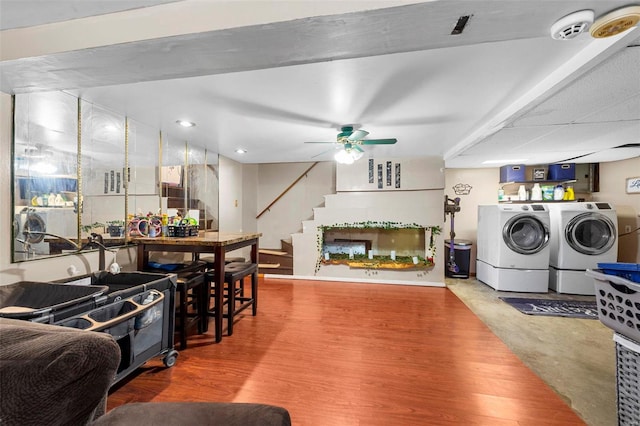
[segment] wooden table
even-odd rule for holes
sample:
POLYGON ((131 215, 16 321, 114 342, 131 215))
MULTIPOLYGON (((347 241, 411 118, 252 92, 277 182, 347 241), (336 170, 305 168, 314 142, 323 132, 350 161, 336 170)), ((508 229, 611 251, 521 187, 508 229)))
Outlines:
MULTIPOLYGON (((138 245, 137 262, 137 270, 144 270, 148 267, 149 257, 149 252, 155 251, 174 252, 188 252, 198 255, 202 253, 215 253, 214 272, 215 279, 213 284, 215 291, 215 342, 220 342, 222 338, 224 273, 225 257, 226 252, 249 246, 251 247, 251 263, 258 263, 258 241, 261 233, 241 233, 205 232, 201 231, 199 236, 189 237, 134 237, 130 240, 138 245)), ((207 326, 205 323, 205 332, 207 326)))

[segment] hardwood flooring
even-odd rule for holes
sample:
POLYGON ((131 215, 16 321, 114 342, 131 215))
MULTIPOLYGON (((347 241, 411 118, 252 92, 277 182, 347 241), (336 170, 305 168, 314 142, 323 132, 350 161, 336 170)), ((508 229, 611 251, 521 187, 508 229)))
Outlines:
POLYGON ((108 409, 130 402, 151 401, 213 401, 258 402, 283 406, 289 410, 294 425, 324 426, 363 425, 371 426, 412 425, 578 425, 585 424, 546 384, 527 367, 447 288, 273 279, 261 279, 258 315, 253 318, 247 310, 237 321, 233 336, 224 336, 221 343, 215 344, 213 333, 189 336, 188 349, 181 351, 175 367, 165 368, 159 360, 152 360, 112 390, 108 400, 108 409))

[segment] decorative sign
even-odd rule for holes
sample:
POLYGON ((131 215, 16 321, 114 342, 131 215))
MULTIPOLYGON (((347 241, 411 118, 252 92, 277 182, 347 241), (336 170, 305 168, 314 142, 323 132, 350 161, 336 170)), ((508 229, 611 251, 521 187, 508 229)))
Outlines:
POLYGON ((468 184, 458 183, 452 187, 456 195, 469 195, 470 192, 472 188, 472 186, 468 184))
POLYGON ((545 180, 545 169, 543 168, 534 168, 533 171, 533 180, 545 180))
POLYGON ((387 161, 386 164, 386 184, 387 186, 391 186, 392 180, 392 163, 391 161, 387 161))
POLYGON ((374 183, 374 159, 369 159, 368 167, 369 175, 369 183, 372 184, 374 183))
POLYGON ((400 163, 395 163, 395 188, 399 189, 400 187, 401 189, 401 167, 400 163))
POLYGON ((627 178, 626 181, 626 192, 630 194, 640 194, 640 177, 633 177, 631 178, 627 178))

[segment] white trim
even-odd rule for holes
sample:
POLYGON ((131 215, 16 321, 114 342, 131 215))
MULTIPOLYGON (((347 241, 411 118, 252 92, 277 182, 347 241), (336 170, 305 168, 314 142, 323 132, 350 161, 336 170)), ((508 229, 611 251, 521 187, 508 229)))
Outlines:
POLYGON ((628 349, 640 354, 640 345, 637 343, 617 333, 614 333, 613 338, 614 342, 618 343, 627 348, 628 349))
POLYGON ((402 280, 377 280, 357 278, 322 277, 312 276, 289 275, 273 274, 264 274, 264 278, 285 279, 299 280, 324 281, 358 283, 384 284, 401 285, 425 286, 430 287, 446 287, 445 282, 422 282, 402 280))

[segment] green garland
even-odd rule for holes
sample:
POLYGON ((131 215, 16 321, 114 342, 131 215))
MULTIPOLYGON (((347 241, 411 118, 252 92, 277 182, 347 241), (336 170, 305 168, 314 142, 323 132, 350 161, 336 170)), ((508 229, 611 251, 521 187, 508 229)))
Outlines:
POLYGON ((328 225, 321 225, 317 226, 317 248, 318 256, 316 262, 315 272, 318 272, 322 263, 322 258, 323 236, 326 231, 345 229, 356 229, 361 230, 365 229, 388 230, 411 229, 422 229, 430 231, 429 248, 434 258, 436 251, 434 236, 441 234, 441 226, 425 226, 415 223, 408 224, 399 222, 385 221, 367 221, 365 222, 343 223, 328 225))

